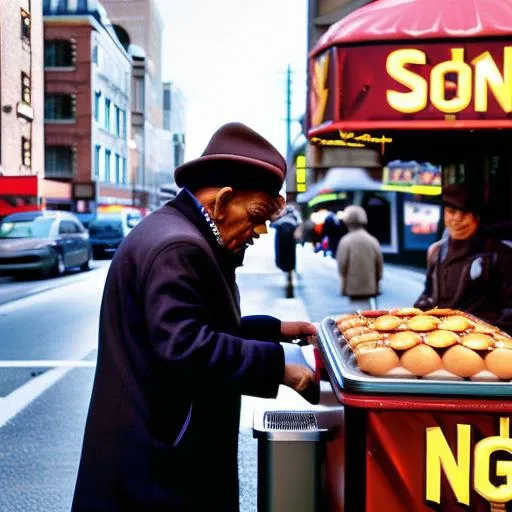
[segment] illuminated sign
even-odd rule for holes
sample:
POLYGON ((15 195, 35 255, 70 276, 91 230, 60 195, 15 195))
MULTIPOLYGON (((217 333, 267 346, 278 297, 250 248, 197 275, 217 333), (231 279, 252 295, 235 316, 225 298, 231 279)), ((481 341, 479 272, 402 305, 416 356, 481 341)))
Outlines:
MULTIPOLYGON (((404 43, 368 44, 360 46, 332 47, 319 56, 312 58, 309 65, 310 87, 308 91, 308 138, 333 139, 326 134, 337 135, 338 131, 361 133, 378 131, 424 129, 512 128, 512 45, 509 41, 474 39, 459 45, 453 42, 432 42, 404 43)), ((359 148, 360 141, 340 139, 335 142, 317 144, 359 148)))
POLYGON ((431 195, 440 195, 442 190, 441 166, 437 166, 427 162, 421 163, 414 161, 407 161, 395 160, 390 162, 383 169, 383 190, 392 191, 398 191, 416 194, 431 195))
POLYGON ((452 451, 442 430, 439 426, 426 428, 426 432, 425 499, 429 502, 441 505, 441 472, 443 471, 450 488, 459 504, 470 506, 471 480, 473 484, 473 489, 492 505, 491 510, 504 509, 499 505, 512 501, 512 461, 500 459, 500 452, 506 452, 512 455, 512 440, 509 436, 509 418, 501 418, 499 436, 492 436, 479 440, 471 451, 472 437, 472 426, 468 424, 457 424, 457 443, 456 456, 452 451), (471 476, 471 461, 473 457, 473 470, 471 476), (502 483, 492 483, 497 479, 502 483))
POLYGON ((308 202, 308 207, 312 207, 319 204, 327 202, 334 201, 343 200, 347 198, 347 194, 344 192, 325 192, 327 193, 322 193, 316 196, 308 202))
POLYGON ((296 192, 305 192, 307 188, 306 180, 307 176, 306 169, 306 159, 305 155, 298 155, 295 161, 296 183, 296 192))
POLYGON ((384 153, 385 144, 393 142, 393 139, 389 137, 383 136, 378 137, 367 133, 359 134, 352 132, 347 132, 339 130, 338 132, 340 137, 339 139, 324 139, 317 137, 313 137, 310 139, 311 143, 320 145, 331 146, 338 146, 358 148, 363 148, 370 144, 379 144, 381 147, 381 153, 384 153))
POLYGON ((329 54, 327 53, 318 58, 313 65, 312 87, 314 99, 311 112, 312 120, 312 125, 319 125, 324 118, 329 92, 327 80, 328 80, 329 62, 329 54))
POLYGON ((451 59, 431 67, 429 83, 424 77, 410 69, 411 65, 426 66, 428 58, 426 51, 409 48, 396 50, 390 53, 386 62, 387 73, 400 84, 408 89, 408 92, 401 92, 391 89, 386 90, 387 103, 396 111, 409 114, 419 112, 427 107, 428 99, 437 110, 446 114, 457 114, 469 106, 474 96, 474 112, 487 112, 489 90, 505 113, 512 113, 512 47, 508 46, 503 49, 503 72, 501 72, 489 51, 485 51, 474 58, 469 63, 465 62, 465 48, 451 48, 451 59))

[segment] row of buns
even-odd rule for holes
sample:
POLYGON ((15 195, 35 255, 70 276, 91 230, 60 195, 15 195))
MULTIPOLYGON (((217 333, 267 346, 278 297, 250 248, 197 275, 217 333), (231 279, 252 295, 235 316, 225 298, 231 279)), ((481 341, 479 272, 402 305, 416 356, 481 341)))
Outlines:
POLYGON ((354 353, 358 365, 361 370, 375 376, 386 375, 395 368, 404 368, 409 372, 417 376, 423 377, 439 370, 445 370, 458 377, 469 378, 486 371, 500 379, 507 380, 512 379, 512 338, 494 326, 456 310, 446 309, 437 309, 426 312, 411 308, 383 311, 369 311, 351 315, 344 315, 337 318, 336 323, 344 338, 354 353))

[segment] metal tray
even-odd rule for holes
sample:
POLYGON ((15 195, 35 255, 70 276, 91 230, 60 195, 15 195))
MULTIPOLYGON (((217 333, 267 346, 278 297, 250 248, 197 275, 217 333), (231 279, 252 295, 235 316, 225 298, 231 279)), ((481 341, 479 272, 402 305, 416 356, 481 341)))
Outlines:
POLYGON ((353 354, 345 339, 337 327, 333 318, 327 317, 321 321, 318 331, 319 348, 321 352, 331 380, 331 384, 341 391, 363 393, 379 394, 416 395, 451 395, 494 398, 499 397, 512 397, 512 381, 491 381, 469 380, 457 378, 453 380, 438 380, 431 378, 411 376, 403 377, 386 376, 382 377, 375 377, 362 372, 358 367, 353 354))

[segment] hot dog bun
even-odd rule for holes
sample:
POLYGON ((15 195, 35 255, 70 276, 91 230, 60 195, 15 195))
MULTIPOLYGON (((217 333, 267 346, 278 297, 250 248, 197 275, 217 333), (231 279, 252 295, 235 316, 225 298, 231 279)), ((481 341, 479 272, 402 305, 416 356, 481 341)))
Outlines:
POLYGON ((434 348, 424 344, 420 344, 404 352, 400 359, 403 366, 412 373, 419 376, 423 376, 442 368, 443 364, 441 358, 434 348))
POLYGON ((505 348, 494 348, 485 358, 485 363, 488 370, 501 379, 505 379, 509 380, 512 379, 512 350, 505 348))
POLYGON ((486 369, 485 367, 484 361, 480 355, 474 351, 461 345, 458 344, 448 349, 442 358, 445 369, 454 374, 460 377, 470 377, 486 369))
POLYGON ((376 346, 375 348, 364 350, 360 350, 356 351, 356 358, 359 368, 363 371, 375 376, 380 376, 384 375, 399 364, 399 359, 396 353, 392 348, 383 346, 376 346))

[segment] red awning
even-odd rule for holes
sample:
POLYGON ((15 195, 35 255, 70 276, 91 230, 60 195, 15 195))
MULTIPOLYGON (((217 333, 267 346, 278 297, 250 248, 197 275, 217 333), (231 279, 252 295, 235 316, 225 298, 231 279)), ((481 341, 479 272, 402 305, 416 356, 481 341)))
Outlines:
POLYGON ((362 42, 428 39, 496 37, 510 37, 512 30, 512 0, 378 0, 353 12, 330 27, 313 48, 310 55, 315 56, 331 46, 362 42))

